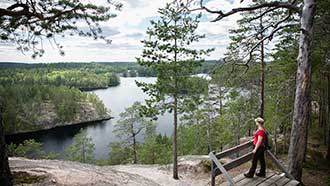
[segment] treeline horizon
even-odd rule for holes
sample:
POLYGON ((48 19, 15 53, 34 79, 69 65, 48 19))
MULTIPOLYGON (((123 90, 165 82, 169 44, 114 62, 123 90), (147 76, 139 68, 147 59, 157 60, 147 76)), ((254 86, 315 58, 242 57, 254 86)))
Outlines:
MULTIPOLYGON (((42 68, 46 68, 69 69, 75 69, 85 67, 90 67, 94 65, 101 65, 113 67, 112 72, 119 73, 123 73, 127 71, 128 70, 136 70, 139 74, 139 76, 156 76, 154 72, 149 69, 145 67, 143 67, 136 62, 130 61, 132 62, 57 62, 43 63, 25 62, 27 63, 21 62, 0 62, 0 70, 5 69, 25 69, 42 68)), ((223 60, 205 60, 202 64, 202 66, 197 69, 195 73, 208 73, 213 70, 216 66, 217 65, 221 65, 224 63, 223 60)))

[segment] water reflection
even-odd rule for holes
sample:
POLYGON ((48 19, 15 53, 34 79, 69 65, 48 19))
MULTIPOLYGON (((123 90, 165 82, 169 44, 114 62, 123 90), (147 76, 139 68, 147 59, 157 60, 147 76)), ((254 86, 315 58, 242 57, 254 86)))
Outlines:
MULTIPOLYGON (((57 128, 50 130, 27 134, 11 136, 6 137, 7 142, 19 143, 26 139, 30 139, 32 138, 44 145, 42 147, 45 152, 54 152, 59 154, 62 159, 65 154, 65 149, 72 143, 74 135, 78 133, 81 128, 86 129, 88 136, 92 138, 92 140, 95 145, 95 158, 107 158, 109 150, 108 148, 108 144, 117 140, 116 136, 113 133, 113 127, 116 123, 120 113, 130 106, 136 101, 144 102, 147 97, 140 88, 136 86, 135 81, 139 81, 143 82, 152 83, 156 81, 156 78, 148 77, 137 77, 133 78, 121 78, 121 83, 119 86, 106 89, 91 91, 90 93, 96 94, 104 103, 107 108, 111 110, 111 115, 115 118, 109 121, 87 124, 89 125, 79 125, 57 128)), ((163 134, 170 135, 172 130, 171 116, 168 113, 163 116, 160 116, 157 122, 157 131, 163 134)))

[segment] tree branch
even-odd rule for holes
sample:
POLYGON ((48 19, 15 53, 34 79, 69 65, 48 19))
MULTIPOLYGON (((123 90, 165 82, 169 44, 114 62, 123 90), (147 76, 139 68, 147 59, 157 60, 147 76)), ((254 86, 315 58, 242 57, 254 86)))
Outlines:
POLYGON ((277 1, 259 4, 246 7, 235 8, 228 12, 225 12, 225 13, 221 10, 212 10, 203 5, 203 0, 201 0, 200 3, 200 8, 192 9, 195 10, 204 10, 210 13, 217 14, 219 14, 217 18, 212 21, 213 22, 219 21, 220 20, 231 15, 241 12, 258 10, 259 9, 266 8, 270 8, 272 9, 268 11, 267 10, 265 14, 272 10, 273 9, 284 8, 295 12, 299 14, 301 14, 301 10, 297 6, 293 5, 296 3, 292 2, 293 3, 285 2, 281 2, 277 1))
POLYGON ((139 134, 144 128, 145 127, 140 127, 137 131, 133 132, 135 136, 136 135, 139 134))
POLYGON ((257 42, 250 50, 248 54, 244 57, 243 58, 247 57, 248 55, 249 57, 248 61, 247 61, 244 63, 236 63, 236 65, 242 65, 248 67, 248 64, 252 61, 253 57, 253 53, 258 46, 264 41, 268 39, 268 40, 272 40, 274 36, 274 34, 280 30, 282 30, 282 29, 287 27, 296 26, 296 24, 286 24, 288 25, 284 25, 276 28, 272 30, 273 31, 262 39, 257 42))
POLYGON ((274 25, 272 25, 272 24, 266 27, 259 32, 260 33, 262 33, 271 27, 275 29, 276 28, 281 24, 288 20, 290 19, 288 18, 290 18, 292 14, 290 10, 288 14, 284 19, 283 19, 279 21, 274 25))
MULTIPOLYGON (((7 16, 18 18, 25 16, 28 17, 36 17, 40 19, 44 18, 43 17, 43 15, 34 11, 35 12, 30 12, 29 10, 29 6, 26 4, 20 3, 16 3, 12 5, 5 9, 4 8, 0 8, 0 17, 7 16), (18 8, 20 7, 24 9, 22 10, 15 11, 14 9, 18 8)), ((35 8, 33 7, 32 7, 33 9, 35 8)))

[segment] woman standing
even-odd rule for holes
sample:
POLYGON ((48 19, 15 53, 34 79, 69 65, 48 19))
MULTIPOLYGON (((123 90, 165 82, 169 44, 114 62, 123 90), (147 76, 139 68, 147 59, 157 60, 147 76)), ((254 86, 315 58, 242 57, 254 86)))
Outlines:
POLYGON ((258 129, 257 130, 254 134, 254 145, 253 154, 252 165, 248 173, 245 173, 244 176, 248 178, 252 178, 254 176, 257 166, 257 162, 260 161, 260 167, 261 165, 260 172, 256 174, 257 176, 261 177, 265 177, 266 173, 266 169, 264 153, 265 149, 266 131, 264 127, 264 120, 260 117, 259 117, 255 119, 256 124, 258 129))

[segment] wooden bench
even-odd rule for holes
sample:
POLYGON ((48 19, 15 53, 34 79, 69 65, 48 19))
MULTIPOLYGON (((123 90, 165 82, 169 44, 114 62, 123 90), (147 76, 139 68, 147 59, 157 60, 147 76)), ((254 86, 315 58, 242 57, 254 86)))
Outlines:
POLYGON ((294 180, 293 176, 288 173, 284 167, 268 149, 265 153, 272 161, 283 173, 279 175, 273 172, 267 172, 267 176, 264 178, 259 177, 249 178, 245 178, 243 174, 233 178, 229 175, 227 171, 228 171, 251 160, 253 157, 252 149, 253 141, 249 141, 239 145, 216 154, 210 151, 209 156, 212 162, 211 169, 211 186, 215 186, 215 179, 217 175, 223 174, 227 181, 227 182, 221 185, 239 186, 248 185, 252 186, 257 185, 266 186, 275 184, 278 186, 286 185, 284 186, 292 186, 300 184, 298 181, 294 180), (219 160, 222 158, 232 155, 246 149, 250 149, 247 153, 240 156, 236 158, 229 162, 222 165, 219 160))

